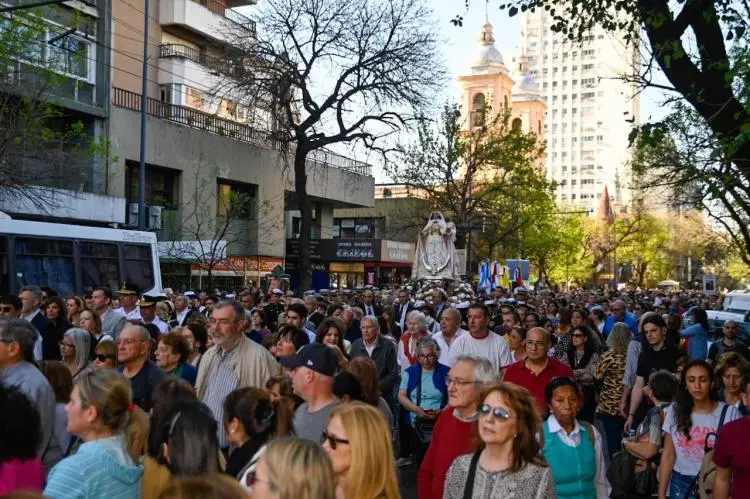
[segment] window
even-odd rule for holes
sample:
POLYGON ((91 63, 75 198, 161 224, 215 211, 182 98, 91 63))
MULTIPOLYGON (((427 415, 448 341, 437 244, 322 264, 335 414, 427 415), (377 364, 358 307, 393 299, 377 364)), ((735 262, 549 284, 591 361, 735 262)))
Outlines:
POLYGON ((60 295, 70 295, 75 292, 73 284, 75 280, 73 249, 73 242, 38 238, 17 238, 15 242, 16 260, 16 271, 23 283, 50 287, 58 291, 60 295))
POLYGON ((8 250, 8 237, 0 237, 0 294, 8 294, 10 291, 8 250))
POLYGON ((522 127, 522 120, 519 118, 514 118, 512 122, 512 130, 517 131, 521 131, 522 127))
POLYGON ((50 43, 48 62, 56 71, 88 81, 94 80, 89 73, 90 64, 89 63, 93 55, 93 48, 90 42, 69 35, 51 45, 50 43))
POLYGON ((80 242, 79 249, 81 260, 81 272, 84 291, 89 292, 99 286, 106 285, 113 289, 117 289, 120 284, 118 265, 117 261, 118 257, 117 245, 111 244, 88 242, 80 242))
POLYGON ((127 244, 123 246, 123 269, 124 273, 123 278, 124 282, 134 285, 143 290, 149 289, 154 286, 154 280, 151 247, 147 245, 129 245, 127 244))
POLYGON ((242 219, 251 219, 255 218, 254 202, 256 196, 257 189, 256 185, 237 182, 221 179, 217 179, 217 207, 216 209, 217 217, 225 218, 231 215, 232 217, 242 219))
POLYGON ((472 102, 471 125, 473 127, 481 126, 484 122, 484 116, 486 112, 486 96, 482 93, 478 93, 473 97, 472 102))
POLYGON ((581 182, 582 185, 593 185, 594 183, 594 179, 582 179, 581 182))
MULTIPOLYGON (((178 190, 180 171, 171 169, 152 166, 147 164, 146 173, 145 204, 150 205, 165 206, 175 208, 179 201, 178 196, 178 190)), ((134 203, 139 201, 139 163, 132 161, 126 161, 125 197, 128 203, 134 203)))

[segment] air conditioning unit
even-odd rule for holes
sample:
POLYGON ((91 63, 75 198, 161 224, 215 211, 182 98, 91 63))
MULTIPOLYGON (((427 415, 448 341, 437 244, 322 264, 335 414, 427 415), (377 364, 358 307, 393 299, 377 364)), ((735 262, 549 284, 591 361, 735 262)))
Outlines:
POLYGON ((139 220, 139 203, 127 203, 126 226, 133 227, 137 227, 139 220))
POLYGON ((148 229, 153 230, 159 230, 163 229, 163 220, 162 216, 163 208, 162 206, 149 206, 147 211, 148 215, 147 224, 148 229))

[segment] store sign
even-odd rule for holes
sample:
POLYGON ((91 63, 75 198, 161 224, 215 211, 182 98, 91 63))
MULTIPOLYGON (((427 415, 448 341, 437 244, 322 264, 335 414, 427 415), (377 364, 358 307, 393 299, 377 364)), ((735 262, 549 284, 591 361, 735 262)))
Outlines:
POLYGON ((410 243, 386 240, 381 240, 381 259, 383 262, 412 263, 415 255, 415 244, 410 243))
MULTIPOLYGON (((217 263, 212 266, 212 272, 220 272, 224 275, 233 273, 239 276, 247 274, 267 274, 272 272, 275 267, 284 263, 283 258, 260 256, 231 256, 217 263)), ((205 273, 208 269, 208 265, 191 264, 191 272, 196 273, 202 271, 205 273)))
POLYGON ((366 261, 374 261, 379 259, 380 253, 380 240, 362 239, 345 240, 340 239, 320 241, 329 244, 333 243, 331 248, 333 255, 330 260, 366 261))

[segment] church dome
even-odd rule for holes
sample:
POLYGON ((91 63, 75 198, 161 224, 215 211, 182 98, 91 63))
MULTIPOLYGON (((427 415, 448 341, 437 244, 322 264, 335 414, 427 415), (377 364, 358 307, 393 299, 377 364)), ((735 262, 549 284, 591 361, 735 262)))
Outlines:
POLYGON ((513 88, 513 94, 539 94, 540 88, 538 83, 529 73, 525 73, 519 80, 517 80, 513 88))
POLYGON ((493 26, 487 22, 482 28, 480 35, 479 44, 475 52, 471 65, 473 72, 486 72, 492 69, 499 70, 503 72, 507 72, 502 55, 498 49, 494 45, 495 40, 493 34, 493 26))

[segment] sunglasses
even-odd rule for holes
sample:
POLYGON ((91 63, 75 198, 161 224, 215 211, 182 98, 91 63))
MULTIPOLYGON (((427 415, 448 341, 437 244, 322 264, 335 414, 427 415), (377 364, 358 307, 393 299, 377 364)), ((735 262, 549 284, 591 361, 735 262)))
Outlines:
POLYGON ((585 337, 585 335, 580 333, 576 333, 571 335, 573 336, 571 337, 579 337, 577 338, 585 337))
POLYGON ((114 357, 112 356, 105 355, 101 354, 97 354, 95 357, 95 359, 102 363, 107 361, 109 359, 114 359, 114 357))
POLYGON ((327 429, 324 429, 321 438, 321 444, 327 441, 332 450, 336 450, 338 444, 349 444, 349 440, 341 439, 329 434, 327 429))
POLYGON ((505 409, 501 407, 492 407, 487 404, 483 404, 479 409, 479 413, 483 416, 490 414, 492 414, 493 418, 498 420, 507 421, 511 418, 509 412, 505 409))

